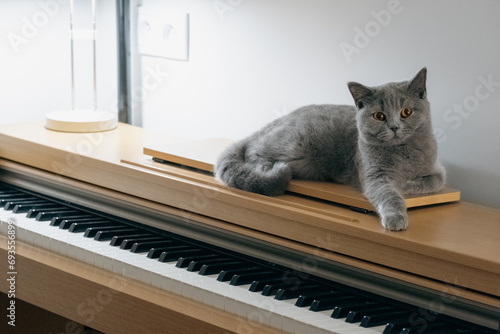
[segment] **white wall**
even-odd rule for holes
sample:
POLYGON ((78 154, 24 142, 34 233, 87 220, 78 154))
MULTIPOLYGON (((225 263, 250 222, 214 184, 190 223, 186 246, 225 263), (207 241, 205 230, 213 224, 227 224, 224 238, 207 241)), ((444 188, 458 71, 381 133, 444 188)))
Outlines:
MULTIPOLYGON (((135 123, 144 127, 190 138, 223 137, 238 139, 251 133, 271 120, 300 106, 313 103, 352 103, 345 82, 353 80, 375 85, 387 81, 408 79, 423 66, 428 66, 428 91, 434 114, 434 125, 440 141, 440 156, 448 170, 449 184, 462 190, 463 199, 500 208, 500 74, 499 1, 433 0, 410 1, 352 0, 336 1, 318 0, 141 0, 143 5, 158 10, 182 10, 190 13, 190 59, 186 62, 140 56, 134 51, 133 103, 135 123), (358 49, 348 57, 340 47, 348 44, 358 49), (363 39, 359 32, 368 29, 369 39, 363 39), (381 14, 391 12, 390 18, 381 14)), ((47 111, 70 108, 69 44, 68 40, 69 0, 1 0, 0 8, 0 123, 4 124, 43 120, 47 111), (37 25, 36 33, 25 30, 26 22, 37 25), (17 45, 11 41, 13 34, 25 38, 17 45)), ((116 111, 116 52, 114 0, 98 0, 98 108, 116 111)))
MULTIPOLYGON (((69 29, 69 0, 0 0, 0 7, 0 90, 0 124, 6 124, 36 121, 43 121, 46 113, 54 110, 71 109, 71 85, 69 29)), ((99 0, 96 7, 97 35, 97 69, 98 109, 116 111, 117 89, 115 7, 115 0, 99 0)), ((91 54, 90 50, 86 50, 85 56, 76 55, 76 71, 77 94, 76 105, 78 109, 87 109, 93 107, 92 91, 91 54)), ((90 0, 76 0, 76 11, 90 7, 90 0)))
POLYGON ((463 199, 500 208, 500 40, 499 1, 434 0, 418 1, 403 0, 377 1, 281 0, 191 0, 141 0, 145 8, 160 10, 182 10, 190 13, 190 56, 187 62, 135 55, 137 73, 134 83, 137 93, 136 110, 142 112, 141 123, 144 127, 191 138, 224 137, 239 139, 251 133, 271 120, 300 106, 315 103, 353 103, 345 84, 352 80, 371 85, 410 78, 423 66, 428 66, 428 94, 434 113, 433 121, 439 141, 440 157, 447 167, 449 184, 462 190, 463 199), (154 81, 151 73, 155 71, 162 74, 154 81))

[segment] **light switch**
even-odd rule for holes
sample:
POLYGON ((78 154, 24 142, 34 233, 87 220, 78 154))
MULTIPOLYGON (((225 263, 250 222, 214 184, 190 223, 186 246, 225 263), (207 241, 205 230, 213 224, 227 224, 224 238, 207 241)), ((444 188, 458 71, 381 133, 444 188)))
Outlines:
POLYGON ((144 55, 160 57, 176 60, 187 61, 189 56, 189 14, 184 12, 173 11, 166 9, 151 9, 138 6, 138 18, 137 23, 138 49, 140 54, 144 55))

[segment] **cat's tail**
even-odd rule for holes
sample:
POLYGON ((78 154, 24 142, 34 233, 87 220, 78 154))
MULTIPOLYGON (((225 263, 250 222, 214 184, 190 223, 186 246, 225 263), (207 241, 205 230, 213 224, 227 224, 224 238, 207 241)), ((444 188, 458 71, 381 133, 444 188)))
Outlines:
POLYGON ((241 141, 232 145, 225 150, 218 159, 214 169, 216 180, 222 182, 228 186, 244 190, 269 196, 276 196, 284 193, 292 176, 291 170, 287 163, 283 162, 276 162, 271 167, 267 167, 260 163, 246 161, 247 141, 241 141))

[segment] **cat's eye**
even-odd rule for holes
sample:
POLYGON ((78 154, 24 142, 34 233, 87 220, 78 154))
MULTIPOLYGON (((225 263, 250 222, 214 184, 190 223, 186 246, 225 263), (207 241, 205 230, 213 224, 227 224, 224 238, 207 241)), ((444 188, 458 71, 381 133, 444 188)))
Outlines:
POLYGON ((373 115, 374 119, 380 121, 384 121, 386 118, 385 114, 381 112, 375 112, 373 115))
POLYGON ((406 118, 412 115, 413 112, 411 108, 403 108, 401 112, 401 117, 406 118))

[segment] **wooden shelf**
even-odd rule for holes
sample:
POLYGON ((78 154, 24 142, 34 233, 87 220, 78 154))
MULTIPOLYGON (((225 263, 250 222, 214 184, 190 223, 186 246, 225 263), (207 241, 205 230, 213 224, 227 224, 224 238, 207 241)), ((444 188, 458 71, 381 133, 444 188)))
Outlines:
MULTIPOLYGON (((209 172, 213 172, 215 163, 218 156, 233 142, 229 140, 218 138, 211 139, 180 142, 180 143, 156 145, 152 147, 145 147, 143 150, 144 154, 160 159, 164 161, 202 170, 209 172)), ((287 191, 315 198, 358 208, 371 211, 376 211, 372 205, 360 191, 349 186, 337 184, 330 182, 324 182, 300 180, 292 180, 287 191)), ((405 197, 407 208, 417 207, 459 201, 460 199, 460 191, 449 187, 446 187, 440 191, 435 193, 422 195, 409 195, 405 197)))

